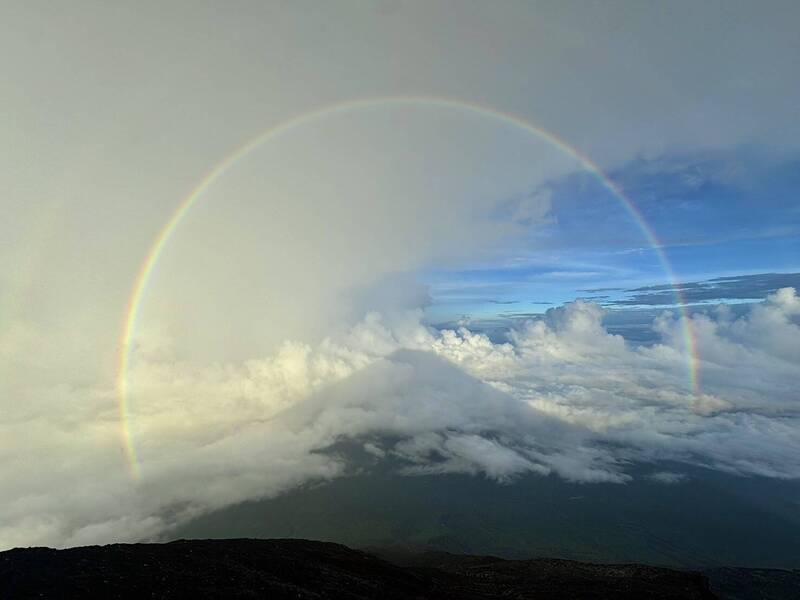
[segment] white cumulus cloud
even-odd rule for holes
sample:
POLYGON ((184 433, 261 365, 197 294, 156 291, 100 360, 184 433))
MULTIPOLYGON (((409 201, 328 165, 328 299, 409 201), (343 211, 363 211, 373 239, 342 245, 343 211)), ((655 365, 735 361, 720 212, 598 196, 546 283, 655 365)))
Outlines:
MULTIPOLYGON (((465 329, 437 331, 423 325, 419 309, 384 315, 372 313, 347 332, 314 345, 287 342, 271 356, 235 363, 201 365, 173 360, 162 353, 142 354, 133 373, 133 426, 141 460, 142 480, 133 481, 121 462, 118 417, 108 405, 113 389, 40 387, 3 422, 0 504, 2 546, 38 544, 64 545, 154 538, 186 519, 236 502, 278 494, 302 483, 336 477, 347 469, 347 456, 325 450, 345 440, 361 441, 375 458, 390 455, 404 464, 402 475, 465 472, 510 484, 520 473, 553 474, 572 481, 626 483, 631 462, 670 459, 745 475, 800 478, 800 412, 795 391, 799 376, 794 348, 800 345, 796 291, 784 288, 736 320, 722 308, 693 318, 703 373, 703 392, 694 395, 687 382, 687 358, 677 317, 665 314, 653 323, 663 340, 649 347, 633 346, 603 328, 601 308, 581 300, 552 310, 512 331, 508 343, 493 343, 486 335, 465 329)), ((664 483, 676 483, 681 477, 671 472, 652 476, 664 483)))

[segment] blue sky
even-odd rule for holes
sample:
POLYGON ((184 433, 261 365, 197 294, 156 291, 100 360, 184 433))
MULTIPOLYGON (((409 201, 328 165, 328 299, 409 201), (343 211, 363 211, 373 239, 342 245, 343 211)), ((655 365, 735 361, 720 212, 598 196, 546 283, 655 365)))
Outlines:
MULTIPOLYGON (((691 283, 722 277, 800 272, 800 209, 796 193, 800 179, 800 164, 795 161, 772 162, 747 149, 711 155, 634 160, 608 174, 641 212, 658 237, 680 283, 691 283)), ((620 309, 630 306, 637 288, 670 283, 658 255, 630 213, 591 173, 582 173, 551 182, 545 187, 553 202, 546 223, 531 230, 528 249, 495 262, 457 270, 429 270, 424 276, 434 300, 427 313, 432 322, 462 318, 490 319, 516 313, 541 313, 551 306, 583 297, 620 309)), ((771 288, 754 279, 739 282, 735 295, 717 286, 718 295, 706 294, 702 301, 737 302, 764 298, 771 288), (752 294, 742 292, 751 280, 752 294)))

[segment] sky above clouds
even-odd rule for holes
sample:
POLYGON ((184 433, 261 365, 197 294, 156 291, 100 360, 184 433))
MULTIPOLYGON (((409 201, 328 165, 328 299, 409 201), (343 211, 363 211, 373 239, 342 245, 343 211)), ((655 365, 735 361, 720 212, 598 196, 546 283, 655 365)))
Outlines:
POLYGON ((408 473, 466 472, 508 483, 521 473, 555 474, 571 481, 626 483, 630 462, 669 459, 743 475, 800 478, 798 403, 800 288, 800 90, 793 73, 800 57, 796 2, 677 2, 656 6, 630 2, 416 3, 397 0, 373 3, 147 2, 133 4, 9 2, 0 7, 0 136, 0 481, 0 545, 64 545, 152 538, 197 514, 343 473, 342 458, 320 452, 345 437, 406 460, 408 473), (384 101, 328 112, 285 129, 238 160, 203 191, 163 247, 144 291, 131 341, 128 413, 142 477, 131 478, 120 421, 119 358, 132 290, 153 243, 180 204, 213 167, 261 133, 310 111, 369 97, 448 98, 452 103, 384 101), (634 206, 657 238, 657 249, 620 200, 575 152, 595 163, 634 206), (682 312, 659 254, 665 255, 691 307, 682 312), (497 114, 512 114, 564 142, 534 134, 497 114))

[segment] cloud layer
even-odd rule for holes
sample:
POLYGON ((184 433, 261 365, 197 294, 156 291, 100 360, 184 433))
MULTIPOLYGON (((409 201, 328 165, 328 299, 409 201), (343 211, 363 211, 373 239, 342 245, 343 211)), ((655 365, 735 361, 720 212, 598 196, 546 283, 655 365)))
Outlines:
MULTIPOLYGON (((746 300, 761 299, 785 287, 795 287, 800 285, 800 273, 765 273, 761 274, 721 277, 713 278, 705 281, 680 283, 683 300, 688 303, 733 300, 746 300)), ((629 296, 623 299, 607 301, 607 305, 619 306, 632 305, 674 305, 675 297, 673 286, 669 284, 664 284, 623 290, 603 288, 582 290, 590 293, 605 291, 620 291, 629 296)))
MULTIPOLYGON (((38 401, 19 406, 2 421, 3 438, 0 546, 43 544, 66 545, 153 538, 188 518, 235 502, 273 495, 308 481, 337 477, 347 469, 346 458, 325 450, 344 440, 357 441, 376 457, 391 454, 407 463, 404 474, 464 472, 509 483, 519 473, 554 474, 574 482, 627 482, 630 462, 670 459, 740 474, 800 478, 800 407, 797 402, 800 299, 787 287, 736 319, 722 307, 692 318, 701 360, 703 393, 695 396, 688 390, 685 351, 677 318, 666 312, 653 324, 663 339, 650 347, 634 347, 603 329, 601 307, 581 300, 555 309, 509 333, 510 342, 499 344, 466 329, 435 331, 421 324, 419 310, 372 313, 345 334, 314 346, 288 342, 272 356, 238 363, 200 364, 176 361, 142 347, 135 371, 133 425, 142 461, 142 480, 132 481, 121 457, 118 418, 108 404, 112 390, 40 387, 38 401)), ((681 479, 680 473, 668 473, 658 479, 668 484, 681 479)))

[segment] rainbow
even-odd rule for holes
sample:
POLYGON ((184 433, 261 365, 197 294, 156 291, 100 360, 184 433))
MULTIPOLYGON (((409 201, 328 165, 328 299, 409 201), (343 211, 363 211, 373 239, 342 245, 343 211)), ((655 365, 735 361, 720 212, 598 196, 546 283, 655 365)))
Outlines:
POLYGON ((186 215, 206 191, 234 165, 263 144, 293 129, 321 119, 370 107, 382 105, 438 107, 475 115, 509 125, 546 141, 574 159, 581 167, 590 172, 617 198, 638 226, 655 252, 673 288, 677 305, 680 310, 690 386, 693 394, 699 393, 698 360, 695 341, 683 293, 661 242, 638 208, 608 176, 588 157, 580 153, 564 140, 518 116, 472 102, 436 97, 393 96, 357 99, 326 106, 291 118, 268 129, 238 148, 214 166, 182 200, 157 235, 138 271, 124 314, 116 382, 124 452, 133 479, 140 478, 140 466, 131 429, 129 372, 131 363, 134 334, 136 330, 140 311, 151 278, 160 258, 174 233, 186 215))

